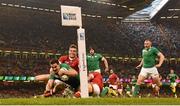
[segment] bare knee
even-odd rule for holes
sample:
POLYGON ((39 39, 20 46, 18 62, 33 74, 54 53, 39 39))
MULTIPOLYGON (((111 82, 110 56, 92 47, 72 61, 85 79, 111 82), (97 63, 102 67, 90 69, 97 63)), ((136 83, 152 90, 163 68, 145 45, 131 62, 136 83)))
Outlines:
POLYGON ((141 85, 144 81, 146 77, 145 77, 141 75, 138 76, 137 85, 141 85))
POLYGON ((159 76, 155 76, 154 78, 153 76, 153 83, 157 85, 158 86, 162 85, 161 84, 159 76))

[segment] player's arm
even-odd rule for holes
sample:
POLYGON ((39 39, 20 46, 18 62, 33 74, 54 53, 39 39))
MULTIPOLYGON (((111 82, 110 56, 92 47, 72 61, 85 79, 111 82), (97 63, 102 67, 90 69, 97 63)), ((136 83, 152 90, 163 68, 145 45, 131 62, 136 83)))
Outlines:
POLYGON ((89 74, 88 77, 88 81, 92 80, 93 78, 94 80, 94 75, 93 74, 89 74))
POLYGON ((120 83, 120 80, 118 76, 117 75, 116 84, 120 83))
POLYGON ((167 79, 169 80, 170 78, 169 73, 166 78, 167 79))
POLYGON ((143 58, 142 58, 140 63, 137 67, 136 65, 136 69, 139 69, 143 64, 143 58))
POLYGON ((106 58, 104 57, 103 56, 101 60, 104 62, 105 67, 105 71, 106 73, 109 69, 108 63, 106 58))
POLYGON ((65 56, 61 56, 61 58, 60 56, 58 60, 60 64, 65 62, 65 61, 67 57, 65 56))
POLYGON ((49 79, 49 75, 51 74, 43 74, 35 76, 35 81, 47 81, 49 79))
POLYGON ((163 54, 160 52, 157 54, 159 58, 159 63, 155 66, 157 67, 161 67, 162 64, 165 58, 163 54))
POLYGON ((64 69, 60 69, 60 72, 59 70, 58 75, 62 76, 63 75, 71 76, 74 77, 78 75, 78 73, 75 69, 71 68, 67 69, 69 70, 64 69))
POLYGON ((179 77, 176 73, 176 78, 179 79, 179 77))
POLYGON ((55 77, 55 76, 54 72, 53 74, 50 74, 49 79, 46 86, 46 91, 50 91, 52 93, 53 86, 55 77))

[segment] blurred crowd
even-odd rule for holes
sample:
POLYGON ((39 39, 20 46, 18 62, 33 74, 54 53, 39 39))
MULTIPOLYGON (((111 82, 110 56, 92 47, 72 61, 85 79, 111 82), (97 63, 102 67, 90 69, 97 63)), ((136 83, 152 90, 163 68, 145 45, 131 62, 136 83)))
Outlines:
MULTIPOLYGON (((83 17, 83 26, 86 31, 86 40, 87 46, 95 46, 100 53, 105 53, 114 55, 125 56, 141 56, 141 50, 143 47, 143 43, 144 39, 149 38, 153 40, 153 46, 157 47, 164 53, 166 57, 179 57, 180 51, 180 46, 179 27, 180 21, 176 22, 170 21, 161 22, 155 23, 157 22, 137 23, 123 23, 118 20, 105 19, 91 18, 83 17)), ((0 18, 1 22, 0 27, 1 31, 0 32, 0 39, 1 49, 26 50, 34 51, 32 50, 40 51, 44 51, 51 50, 55 52, 64 53, 67 49, 69 44, 77 42, 77 30, 76 32, 77 27, 62 27, 58 14, 52 14, 36 11, 30 12, 26 10, 18 10, 14 9, 10 11, 6 8, 3 8, 0 14, 0 18), (6 14, 7 11, 10 14, 6 14)))

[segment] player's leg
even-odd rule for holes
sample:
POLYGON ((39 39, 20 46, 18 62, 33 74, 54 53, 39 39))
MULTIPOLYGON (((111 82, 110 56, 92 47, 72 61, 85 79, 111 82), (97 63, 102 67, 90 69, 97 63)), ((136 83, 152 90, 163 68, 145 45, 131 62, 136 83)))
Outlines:
MULTIPOLYGON (((98 84, 90 83, 88 85, 88 91, 90 95, 91 93, 94 97, 94 95, 99 96, 101 92, 99 87, 98 84)), ((78 91, 73 95, 77 98, 81 97, 80 91, 78 91)))
POLYGON ((151 72, 153 72, 151 74, 153 81, 154 86, 155 96, 159 96, 160 86, 162 85, 160 79, 159 74, 156 67, 153 67, 151 72))
POLYGON ((133 95, 135 87, 133 84, 132 88, 131 92, 132 90, 132 93, 133 95))
POLYGON ((56 79, 54 82, 53 92, 54 94, 57 90, 58 86, 65 84, 64 82, 59 80, 60 79, 56 79))
POLYGON ((155 96, 159 96, 159 92, 161 84, 160 79, 159 81, 159 76, 153 78, 153 81, 154 85, 153 83, 154 87, 153 86, 155 93, 154 91, 155 95, 155 96))
POLYGON ((147 76, 147 69, 143 68, 142 68, 137 80, 137 82, 134 89, 133 96, 137 96, 138 95, 140 90, 140 86, 142 83, 142 81, 143 83, 147 76))
POLYGON ((123 88, 122 90, 121 88, 117 90, 119 95, 122 96, 123 96, 123 88))
POLYGON ((175 98, 177 98, 176 90, 176 86, 177 84, 178 83, 174 82, 170 84, 171 88, 172 91, 175 98))
POLYGON ((103 97, 107 95, 108 93, 109 87, 104 87, 101 93, 101 97, 103 97))
POLYGON ((49 79, 46 85, 46 87, 43 95, 45 96, 43 97, 47 97, 52 95, 53 94, 53 90, 52 90, 54 82, 54 80, 53 79, 49 79))
POLYGON ((89 94, 93 94, 93 96, 98 96, 99 97, 101 92, 100 87, 99 88, 98 84, 92 83, 88 85, 89 90, 89 94))

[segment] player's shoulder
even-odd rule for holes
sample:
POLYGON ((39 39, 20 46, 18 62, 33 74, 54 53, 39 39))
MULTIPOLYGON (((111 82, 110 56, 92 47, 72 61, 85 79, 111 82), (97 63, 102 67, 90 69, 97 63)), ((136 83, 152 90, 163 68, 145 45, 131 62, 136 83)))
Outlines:
POLYGON ((156 47, 152 46, 151 49, 154 50, 158 50, 156 47))
POLYGON ((68 55, 62 55, 64 56, 60 56, 60 58, 68 58, 68 55))
POLYGON ((68 59, 68 55, 64 55, 59 57, 59 61, 61 61, 61 62, 68 59))
POLYGON ((95 53, 96 56, 102 57, 103 56, 99 53, 95 53))
POLYGON ((66 63, 62 63, 61 62, 60 67, 66 68, 69 68, 70 66, 66 63))
POLYGON ((91 54, 89 53, 87 53, 87 57, 91 57, 91 54))

